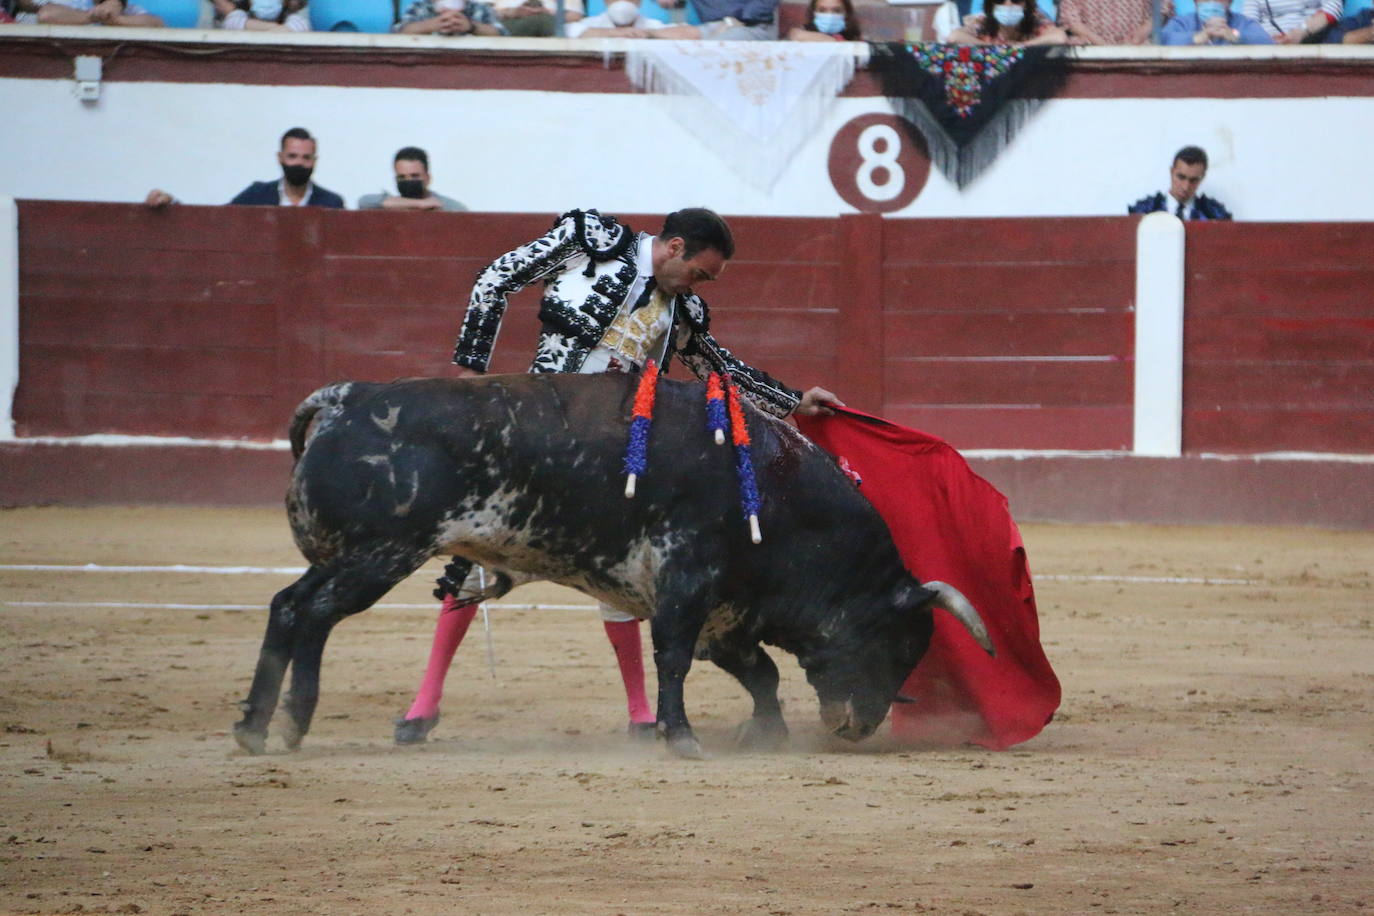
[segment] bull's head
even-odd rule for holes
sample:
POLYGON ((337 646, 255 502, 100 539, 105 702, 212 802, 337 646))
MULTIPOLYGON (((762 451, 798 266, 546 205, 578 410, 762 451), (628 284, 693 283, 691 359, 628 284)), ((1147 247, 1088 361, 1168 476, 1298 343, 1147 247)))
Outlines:
MULTIPOLYGON (((978 613, 959 591, 944 583, 932 582, 922 586, 913 581, 897 586, 892 596, 893 611, 872 615, 865 629, 833 637, 829 644, 809 653, 802 663, 820 701, 822 721, 831 733, 854 742, 872 735, 885 718, 892 703, 907 700, 899 695, 899 690, 926 653, 934 628, 932 608, 938 606, 950 611, 990 655, 995 651, 978 613)), ((846 615, 848 621, 859 623, 860 615, 846 615)))

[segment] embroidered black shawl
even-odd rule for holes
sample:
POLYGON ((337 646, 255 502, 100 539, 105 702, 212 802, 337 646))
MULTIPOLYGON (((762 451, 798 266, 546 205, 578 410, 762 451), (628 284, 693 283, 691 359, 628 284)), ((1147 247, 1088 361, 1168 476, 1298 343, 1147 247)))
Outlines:
POLYGON ((992 163, 1043 101, 1059 92, 1065 77, 1065 68, 1053 61, 1069 49, 1057 46, 954 45, 937 43, 871 43, 870 69, 877 73, 894 110, 917 127, 927 142, 933 164, 962 190, 992 163))

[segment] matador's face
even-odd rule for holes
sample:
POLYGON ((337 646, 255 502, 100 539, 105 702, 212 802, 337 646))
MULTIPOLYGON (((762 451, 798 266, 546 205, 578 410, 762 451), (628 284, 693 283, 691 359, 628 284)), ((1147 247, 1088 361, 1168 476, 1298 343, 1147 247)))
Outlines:
POLYGON ((713 248, 702 249, 690 258, 684 258, 685 242, 682 238, 676 237, 665 241, 667 256, 653 273, 658 287, 671 295, 689 294, 697 283, 708 282, 717 279, 725 267, 726 259, 721 252, 713 248))

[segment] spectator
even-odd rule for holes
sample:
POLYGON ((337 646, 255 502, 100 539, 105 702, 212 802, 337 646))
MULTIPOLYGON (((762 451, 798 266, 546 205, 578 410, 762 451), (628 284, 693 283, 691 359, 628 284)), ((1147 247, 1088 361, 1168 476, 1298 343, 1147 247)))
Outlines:
MULTIPOLYGON (((230 205, 295 206, 314 206, 328 208, 343 209, 345 205, 340 196, 311 182, 311 178, 317 157, 315 140, 305 128, 293 127, 282 136, 280 149, 277 155, 284 177, 278 181, 268 180, 251 184, 230 201, 230 205)), ((154 209, 160 209, 178 202, 170 193, 160 189, 152 189, 145 199, 145 205, 154 209)))
POLYGON ((1344 18, 1326 34, 1325 41, 1331 43, 1367 44, 1374 43, 1374 7, 1368 7, 1354 15, 1344 18))
POLYGON ((317 159, 316 141, 306 129, 294 126, 283 135, 277 157, 283 173, 283 179, 255 182, 230 201, 233 205, 298 206, 313 206, 343 209, 345 204, 340 196, 313 183, 311 179, 317 159))
POLYGON ((305 0, 211 0, 216 14, 216 27, 229 30, 274 31, 305 32, 310 31, 309 19, 305 11, 305 0))
MULTIPOLYGON (((1073 43, 1093 45, 1139 45, 1148 42, 1153 26, 1151 0, 1060 0, 1058 7, 1060 26, 1066 29, 1073 43)), ((1166 22, 1175 15, 1173 3, 1169 0, 1163 0, 1161 7, 1162 20, 1166 22)))
POLYGON ((1170 186, 1166 196, 1164 191, 1145 197, 1128 207, 1128 213, 1141 214, 1156 212, 1170 212, 1182 219, 1189 220, 1232 220, 1232 215, 1220 202, 1197 193, 1199 187, 1206 175, 1209 161, 1204 150, 1196 146, 1186 146, 1176 153, 1170 171, 1170 186))
POLYGON ((358 200, 358 210, 386 209, 391 210, 422 210, 467 211, 467 207, 458 201, 433 191, 429 187, 431 178, 427 153, 421 148, 410 146, 398 151, 393 159, 398 195, 393 196, 387 192, 365 195, 358 200))
POLYGON ((476 35, 487 36, 507 35, 507 31, 491 5, 481 0, 412 0, 393 27, 393 31, 409 34, 436 34, 448 36, 476 35))
POLYGON ((788 40, 817 41, 838 40, 856 41, 861 39, 859 23, 851 0, 809 0, 805 25, 791 28, 786 36, 788 40))
POLYGON ((1272 39, 1261 25, 1245 16, 1231 11, 1222 0, 1201 0, 1194 11, 1176 16, 1165 25, 1161 33, 1161 44, 1167 45, 1273 44, 1272 39))
MULTIPOLYGON (((675 9, 690 1, 702 22, 700 26, 679 26, 686 33, 681 37, 700 38, 714 40, 774 40, 778 39, 777 10, 780 0, 658 0, 663 9, 675 9)), ((675 37, 660 35, 656 37, 675 37)))
POLYGON ((141 7, 118 0, 37 0, 37 22, 42 24, 63 25, 80 25, 84 24, 152 28, 164 27, 164 21, 141 7))
POLYGON ((20 24, 37 24, 39 7, 34 0, 0 0, 0 8, 12 18, 7 20, 0 16, 0 20, 20 24))
POLYGON ((1262 26, 1276 44, 1316 43, 1322 40, 1326 31, 1343 16, 1343 0, 1244 0, 1242 13, 1262 26))
POLYGON ((611 37, 642 38, 650 37, 649 33, 667 27, 668 23, 642 15, 637 0, 612 0, 602 12, 569 25, 566 30, 567 37, 576 38, 611 37))
MULTIPOLYGON (((495 0, 493 6, 508 35, 516 37, 551 37, 555 35, 555 21, 556 3, 552 0, 495 0)), ((582 19, 585 15, 582 0, 565 0, 564 20, 565 24, 565 34, 569 34, 567 26, 582 19)))
POLYGON ((637 0, 612 0, 602 13, 582 19, 568 27, 567 36, 573 38, 618 37, 635 38, 697 39, 701 36, 696 27, 688 25, 674 25, 643 15, 637 0))
POLYGON ((952 31, 947 38, 950 43, 976 45, 993 44, 1026 45, 1065 44, 1069 42, 1067 33, 1042 14, 1037 7, 1035 0, 983 0, 983 14, 970 16, 961 27, 952 31))

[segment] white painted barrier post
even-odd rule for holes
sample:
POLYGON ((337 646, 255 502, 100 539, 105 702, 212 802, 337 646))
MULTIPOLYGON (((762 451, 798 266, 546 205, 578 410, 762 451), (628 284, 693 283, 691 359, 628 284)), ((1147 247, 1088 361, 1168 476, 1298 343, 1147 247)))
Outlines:
POLYGON ((1137 238, 1133 452, 1141 456, 1178 457, 1182 453, 1183 379, 1183 347, 1185 236, 1182 220, 1159 211, 1145 216, 1139 224, 1137 238))
POLYGON ((19 378, 19 253, 17 204, 13 197, 0 196, 0 440, 14 439, 13 401, 19 378))

